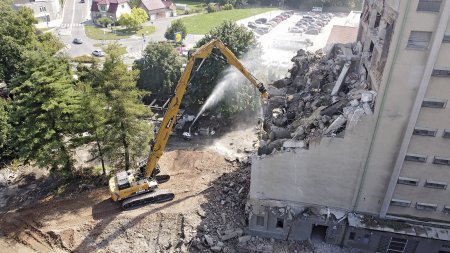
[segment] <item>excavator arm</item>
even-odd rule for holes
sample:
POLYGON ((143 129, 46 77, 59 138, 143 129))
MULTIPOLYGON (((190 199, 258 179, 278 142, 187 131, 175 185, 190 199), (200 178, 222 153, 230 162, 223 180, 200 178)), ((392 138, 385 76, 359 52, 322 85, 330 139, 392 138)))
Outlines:
POLYGON ((152 177, 159 160, 161 156, 162 156, 170 134, 174 125, 181 101, 186 91, 195 62, 198 59, 204 59, 211 55, 214 48, 218 48, 226 58, 229 64, 233 65, 235 67, 259 90, 263 98, 267 98, 268 94, 266 89, 263 84, 256 79, 242 64, 233 53, 218 39, 214 39, 202 46, 195 52, 191 55, 179 81, 174 94, 171 99, 169 105, 157 134, 155 141, 151 148, 151 152, 145 168, 145 175, 147 178, 152 177))

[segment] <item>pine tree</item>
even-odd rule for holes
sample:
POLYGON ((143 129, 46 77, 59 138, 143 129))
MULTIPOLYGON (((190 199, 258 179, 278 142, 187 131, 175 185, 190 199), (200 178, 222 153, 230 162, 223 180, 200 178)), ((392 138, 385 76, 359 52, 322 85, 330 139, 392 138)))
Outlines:
POLYGON ((68 174, 73 168, 73 161, 71 157, 73 146, 71 142, 72 135, 79 124, 77 120, 80 109, 80 94, 75 90, 68 62, 64 59, 37 53, 30 54, 25 64, 24 73, 14 81, 15 87, 12 91, 14 96, 13 109, 11 116, 14 129, 13 143, 19 155, 25 162, 34 161, 41 167, 50 167, 52 171, 61 171, 68 174))
POLYGON ((107 155, 111 161, 119 165, 123 165, 126 170, 130 169, 131 163, 134 162, 149 150, 149 142, 153 132, 151 125, 143 121, 144 117, 149 116, 151 112, 144 105, 141 100, 145 93, 136 88, 136 82, 138 74, 138 70, 128 70, 128 67, 121 60, 117 45, 112 45, 107 50, 107 57, 101 75, 101 83, 97 88, 104 94, 108 109, 106 113, 109 127, 105 142, 108 147, 107 155))

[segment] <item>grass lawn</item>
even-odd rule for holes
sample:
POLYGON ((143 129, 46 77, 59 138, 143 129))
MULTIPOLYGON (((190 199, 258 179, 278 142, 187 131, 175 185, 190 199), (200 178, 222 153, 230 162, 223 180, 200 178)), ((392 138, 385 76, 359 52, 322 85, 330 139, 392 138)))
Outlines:
POLYGON ((181 19, 185 24, 187 28, 187 32, 190 34, 205 34, 210 31, 214 27, 220 25, 223 21, 228 20, 236 21, 242 19, 255 15, 270 11, 277 10, 277 8, 252 8, 248 9, 238 9, 222 11, 217 12, 213 13, 206 13, 184 18, 181 19))
POLYGON ((100 28, 96 26, 85 26, 85 30, 86 36, 92 39, 99 40, 115 40, 120 39, 127 38, 133 35, 149 34, 154 33, 157 29, 153 26, 145 26, 141 29, 137 31, 131 31, 127 29, 119 28, 115 28, 113 33, 109 30, 105 32, 100 28))
MULTIPOLYGON (((104 51, 105 51, 109 44, 110 43, 101 44, 103 43, 97 43, 92 46, 99 48, 100 48, 104 51)), ((126 54, 127 52, 126 47, 120 45, 118 51, 119 49, 120 54, 126 54)))

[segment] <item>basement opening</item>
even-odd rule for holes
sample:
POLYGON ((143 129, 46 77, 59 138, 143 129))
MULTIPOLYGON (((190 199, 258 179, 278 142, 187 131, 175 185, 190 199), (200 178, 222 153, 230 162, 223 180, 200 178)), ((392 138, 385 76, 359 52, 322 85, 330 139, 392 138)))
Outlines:
POLYGON ((328 226, 320 225, 313 225, 311 236, 311 240, 320 242, 324 242, 326 237, 326 233, 328 226))

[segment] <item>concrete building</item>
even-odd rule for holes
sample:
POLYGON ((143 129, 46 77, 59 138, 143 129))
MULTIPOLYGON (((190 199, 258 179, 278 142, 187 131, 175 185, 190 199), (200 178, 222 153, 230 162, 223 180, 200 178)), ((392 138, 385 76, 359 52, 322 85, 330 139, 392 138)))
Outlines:
POLYGON ((16 9, 23 7, 27 7, 33 10, 34 16, 38 21, 40 23, 47 23, 57 19, 61 19, 62 8, 59 0, 14 0, 13 5, 16 9))
POLYGON ((249 214, 249 230, 254 234, 284 239, 307 240, 313 235, 319 235, 327 242, 348 247, 356 247, 369 252, 450 252, 450 189, 446 187, 450 181, 450 108, 447 102, 450 97, 450 0, 366 0, 363 7, 356 45, 361 60, 352 63, 352 67, 374 96, 373 112, 357 119, 357 125, 347 119, 345 132, 339 136, 325 135, 309 144, 309 148, 288 148, 252 158, 251 183, 248 205, 249 214))

